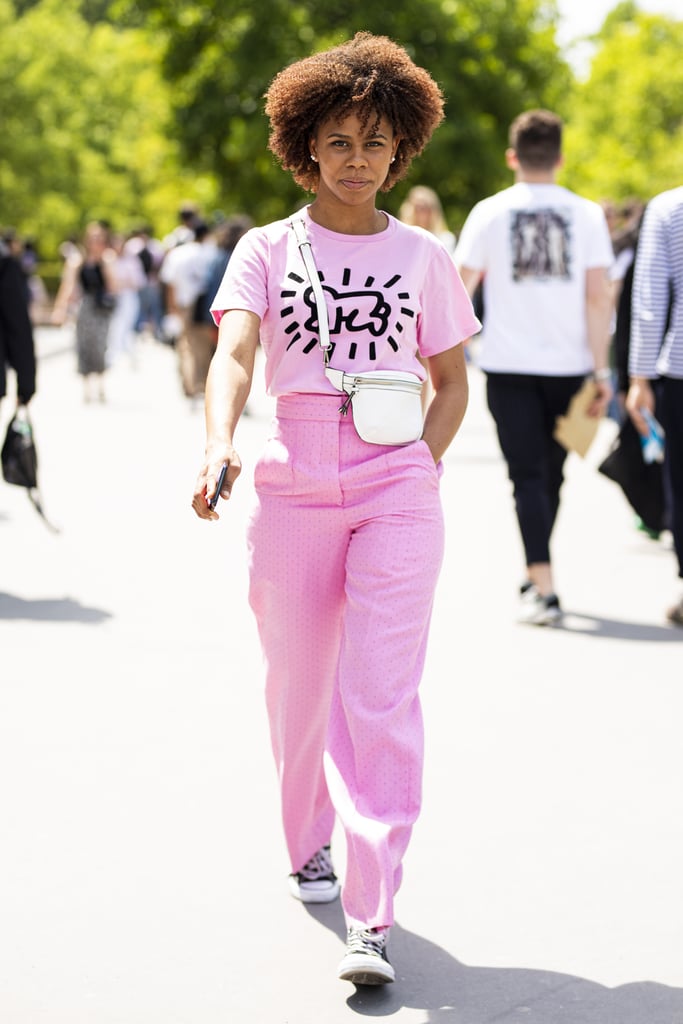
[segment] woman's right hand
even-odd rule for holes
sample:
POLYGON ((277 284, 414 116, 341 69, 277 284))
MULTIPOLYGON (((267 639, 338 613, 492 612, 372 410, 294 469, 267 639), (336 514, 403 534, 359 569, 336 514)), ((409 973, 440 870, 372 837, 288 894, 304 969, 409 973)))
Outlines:
POLYGON ((215 492, 217 482, 223 462, 228 463, 228 468, 223 486, 221 490, 221 495, 225 500, 229 499, 233 484, 239 475, 242 467, 240 458, 232 446, 210 449, 196 481, 192 502, 192 507, 198 517, 207 520, 216 520, 220 518, 216 510, 211 508, 209 503, 215 492))

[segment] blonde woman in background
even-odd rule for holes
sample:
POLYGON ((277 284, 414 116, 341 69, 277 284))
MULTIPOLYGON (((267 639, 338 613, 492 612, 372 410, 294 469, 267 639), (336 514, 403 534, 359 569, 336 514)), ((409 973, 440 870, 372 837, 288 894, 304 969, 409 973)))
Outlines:
POLYGON ((399 219, 406 224, 423 228, 438 237, 449 253, 453 254, 456 244, 456 236, 448 229, 445 219, 441 202, 436 192, 427 186, 417 185, 410 190, 399 211, 399 219))
MULTIPOLYGON (((436 192, 428 186, 418 185, 411 188, 401 206, 399 210, 399 220, 408 225, 420 227, 428 231, 440 240, 451 256, 455 253, 456 237, 448 228, 445 219, 441 202, 436 192)), ((432 396, 431 386, 428 375, 422 392, 423 408, 425 413, 432 396)), ((468 342, 464 345, 466 352, 468 342)))

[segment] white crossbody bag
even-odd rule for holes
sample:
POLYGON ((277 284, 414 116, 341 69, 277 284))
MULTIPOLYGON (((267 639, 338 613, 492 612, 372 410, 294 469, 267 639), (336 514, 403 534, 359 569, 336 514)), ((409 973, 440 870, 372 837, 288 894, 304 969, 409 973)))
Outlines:
POLYGON ((336 369, 329 365, 331 347, 328 314, 323 290, 303 220, 295 215, 290 222, 296 238, 315 300, 318 318, 319 342, 323 355, 325 375, 335 388, 347 396, 339 410, 342 415, 347 415, 352 404, 354 426, 362 440, 374 444, 399 446, 414 442, 423 435, 423 415, 421 397, 423 383, 418 376, 410 372, 385 370, 350 372, 336 369))

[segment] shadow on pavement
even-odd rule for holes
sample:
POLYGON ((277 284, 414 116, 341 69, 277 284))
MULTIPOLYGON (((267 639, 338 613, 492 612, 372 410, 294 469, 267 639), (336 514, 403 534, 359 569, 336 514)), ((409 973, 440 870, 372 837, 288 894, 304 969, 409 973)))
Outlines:
POLYGON ((602 639, 611 639, 641 642, 666 643, 683 643, 683 630, 675 626, 645 624, 595 617, 576 612, 564 611, 562 622, 552 627, 557 630, 602 639))
POLYGON ((110 613, 104 610, 81 605, 78 601, 68 597, 54 598, 24 599, 10 594, 0 592, 0 619, 64 622, 80 622, 86 624, 98 624, 112 617, 110 613))
MULTIPOLYGON (((391 930, 389 954, 397 974, 396 984, 376 987, 357 987, 347 999, 348 1007, 363 1017, 390 1017, 406 1007, 425 1012, 424 1024, 607 1024, 671 1024, 683 1020, 683 990, 645 981, 624 985, 611 989, 592 981, 555 972, 520 968, 494 968, 469 966, 458 961, 442 948, 396 924, 391 930)), ((312 917, 338 935, 344 941, 345 929, 341 905, 305 906, 312 917)))

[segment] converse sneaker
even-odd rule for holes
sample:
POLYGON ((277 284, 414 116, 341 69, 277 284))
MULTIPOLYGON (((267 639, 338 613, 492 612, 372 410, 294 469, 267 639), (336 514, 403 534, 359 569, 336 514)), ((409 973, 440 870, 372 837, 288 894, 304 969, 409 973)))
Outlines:
POLYGON ((334 901, 339 895, 340 885, 334 872, 330 855, 330 846, 327 845, 318 850, 308 862, 297 872, 290 874, 288 879, 291 895, 305 903, 326 903, 334 901))
POLYGON ((386 945, 389 928, 375 928, 365 929, 349 928, 348 932, 346 953, 339 966, 338 977, 342 980, 348 980, 357 985, 380 985, 395 981, 395 972, 388 959, 386 951, 386 945))
POLYGON ((519 622, 540 625, 553 625, 561 618, 562 613, 558 597, 554 594, 544 596, 540 594, 534 585, 527 583, 520 588, 521 598, 519 622))

